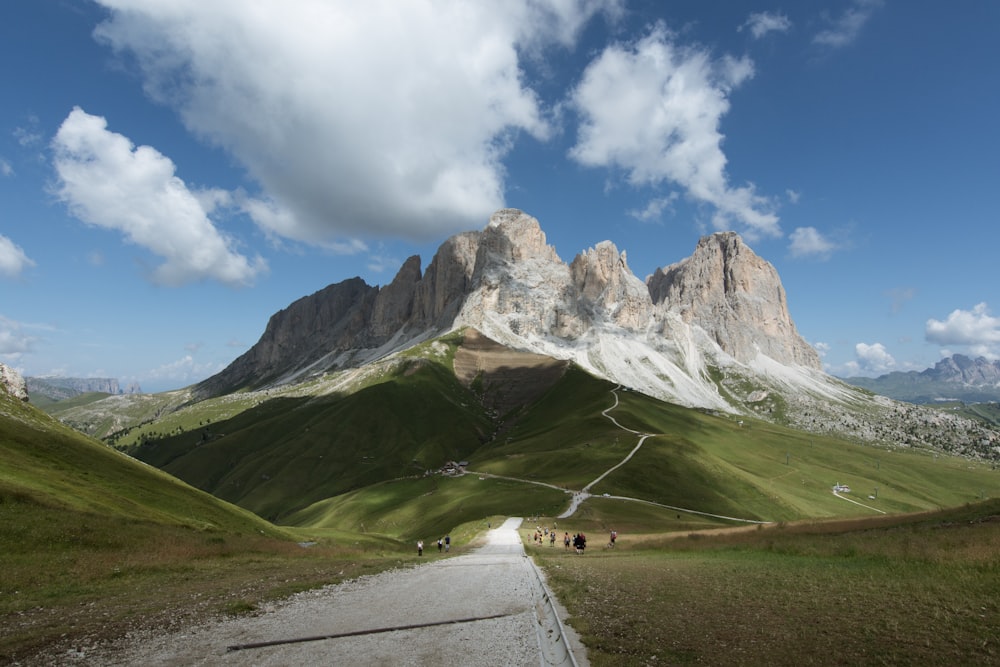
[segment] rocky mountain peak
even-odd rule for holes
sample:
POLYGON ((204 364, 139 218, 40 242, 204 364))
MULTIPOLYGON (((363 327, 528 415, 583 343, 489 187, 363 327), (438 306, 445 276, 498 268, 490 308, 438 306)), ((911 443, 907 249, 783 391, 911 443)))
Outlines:
POLYGON ((516 209, 502 209, 491 216, 489 223, 482 233, 479 250, 480 255, 477 259, 477 268, 484 267, 499 262, 504 264, 525 262, 531 260, 562 263, 555 250, 547 244, 546 237, 538 221, 533 217, 516 209))
POLYGON ((416 255, 407 259, 391 283, 379 291, 375 299, 371 318, 372 324, 372 332, 377 339, 390 336, 407 323, 413 314, 417 286, 422 278, 420 257, 416 255))
POLYGON ((4 390, 18 400, 25 401, 29 400, 26 381, 16 370, 0 362, 0 390, 4 390))
POLYGON ((722 232, 701 238, 693 254, 686 259, 656 271, 648 281, 652 301, 679 315, 685 322, 696 323, 727 353, 742 362, 748 362, 763 354, 783 364, 794 364, 821 369, 818 353, 798 335, 788 311, 786 295, 778 274, 772 265, 758 256, 733 232, 722 232))
POLYGON ((595 246, 577 255, 570 266, 572 281, 583 303, 591 307, 591 316, 596 316, 598 312, 604 311, 614 323, 627 329, 638 330, 644 327, 648 321, 652 304, 647 286, 634 275, 628 266, 625 251, 620 252, 612 241, 602 241, 595 246))

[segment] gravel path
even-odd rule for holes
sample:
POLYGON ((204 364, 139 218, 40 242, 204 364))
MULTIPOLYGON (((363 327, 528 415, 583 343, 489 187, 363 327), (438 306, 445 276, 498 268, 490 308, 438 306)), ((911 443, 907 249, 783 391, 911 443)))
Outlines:
POLYGON ((390 571, 303 593, 264 607, 259 615, 226 620, 172 634, 134 637, 110 650, 95 650, 73 662, 97 665, 295 665, 318 664, 370 665, 565 665, 586 664, 584 653, 571 629, 566 637, 553 605, 558 606, 548 593, 534 564, 526 557, 516 530, 522 520, 509 518, 502 527, 488 532, 488 543, 471 554, 436 560, 428 553, 428 563, 411 569, 390 571), (566 650, 565 640, 573 647, 572 655, 566 650), (250 647, 261 642, 274 645, 250 647))

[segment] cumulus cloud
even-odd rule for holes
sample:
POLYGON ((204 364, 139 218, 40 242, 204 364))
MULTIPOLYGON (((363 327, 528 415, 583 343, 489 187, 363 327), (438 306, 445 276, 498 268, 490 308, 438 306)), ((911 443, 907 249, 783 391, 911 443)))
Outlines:
POLYGON ((12 166, 6 159, 0 158, 0 175, 7 177, 13 176, 15 172, 12 166))
POLYGON ((881 343, 875 343, 871 345, 864 343, 859 343, 855 346, 856 362, 855 366, 861 373, 868 374, 884 374, 892 371, 896 365, 896 361, 881 343))
POLYGON ((53 140, 54 164, 58 177, 56 192, 74 216, 89 224, 121 232, 127 240, 150 251, 164 260, 152 273, 153 282, 165 285, 177 285, 211 279, 235 286, 250 284, 266 267, 261 257, 251 260, 233 249, 234 243, 215 227, 209 216, 212 212, 205 202, 218 201, 224 196, 193 193, 175 173, 175 166, 171 160, 150 146, 134 146, 126 136, 109 131, 105 119, 75 107, 63 122, 53 140))
POLYGON ((504 202, 503 158, 520 132, 543 140, 553 131, 536 93, 524 84, 518 54, 573 44, 584 25, 598 12, 619 13, 622 0, 511 0, 503 3, 430 1, 419 2, 331 0, 261 0, 249 6, 244 0, 176 0, 172 1, 98 0, 112 15, 95 33, 115 50, 135 60, 150 96, 177 109, 185 125, 196 135, 228 151, 262 187, 268 205, 249 211, 257 223, 274 234, 301 241, 320 242, 343 236, 380 235, 426 239, 481 223, 504 202))
POLYGON ((0 315, 0 355, 8 360, 17 360, 23 355, 32 351, 37 338, 28 334, 20 323, 0 315))
POLYGON ((577 141, 570 152, 571 157, 585 166, 621 168, 630 183, 637 186, 667 182, 681 186, 689 198, 715 207, 713 223, 717 229, 727 229, 738 223, 749 237, 780 234, 774 201, 757 194, 753 185, 730 187, 726 170, 727 159, 721 148, 723 137, 719 130, 720 121, 730 108, 729 92, 754 75, 752 61, 727 57, 715 59, 706 50, 678 45, 662 24, 657 26, 635 43, 610 45, 588 65, 570 100, 582 118, 577 141))
POLYGON ((826 47, 835 48, 840 48, 853 43, 876 10, 882 6, 882 0, 856 0, 839 16, 827 18, 828 27, 816 34, 813 39, 813 43, 826 47))
POLYGON ((28 257, 21 248, 6 236, 0 235, 0 276, 4 276, 10 278, 15 278, 19 276, 25 268, 35 265, 35 262, 28 257))
POLYGON ((794 230, 790 235, 790 251, 793 257, 806 257, 810 256, 827 257, 837 248, 836 244, 827 239, 815 227, 801 227, 794 230))
POLYGON ((984 302, 978 304, 970 311, 958 309, 952 311, 944 321, 929 319, 925 325, 925 340, 945 346, 966 346, 971 353, 989 358, 997 358, 1000 354, 1000 319, 991 315, 988 305, 984 302))
POLYGON ((779 12, 775 13, 767 12, 757 12, 751 14, 746 22, 737 29, 741 31, 745 28, 749 29, 752 35, 755 39, 759 39, 771 32, 786 32, 791 28, 792 24, 789 18, 785 15, 779 12))

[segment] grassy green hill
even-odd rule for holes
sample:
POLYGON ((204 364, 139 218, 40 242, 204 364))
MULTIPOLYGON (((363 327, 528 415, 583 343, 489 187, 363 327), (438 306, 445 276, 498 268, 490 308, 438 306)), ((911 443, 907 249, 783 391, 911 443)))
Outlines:
POLYGON ((113 516, 123 520, 156 522, 198 529, 240 532, 261 532, 278 537, 282 532, 250 513, 197 490, 156 469, 138 462, 116 450, 84 436, 49 417, 31 406, 12 399, 5 391, 0 396, 0 493, 6 509, 15 504, 68 514, 113 516))
MULTIPOLYGON (((735 524, 706 514, 770 522, 829 517, 870 517, 954 506, 984 498, 1000 496, 1000 474, 988 463, 904 448, 882 449, 760 422, 709 414, 662 402, 634 392, 618 391, 621 403, 610 413, 624 427, 650 435, 629 462, 597 483, 573 520, 595 533, 614 525, 641 532, 675 530, 735 524), (852 490, 837 497, 831 491, 835 484, 849 485, 852 490), (620 500, 603 494, 638 499, 650 504, 620 500)), ((600 413, 614 404, 613 386, 572 367, 496 441, 487 442, 468 455, 470 474, 458 479, 438 477, 384 483, 321 501, 282 519, 291 525, 336 527, 340 530, 383 534, 403 539, 442 528, 439 512, 459 522, 492 515, 507 514, 553 518, 568 507, 570 496, 559 489, 581 489, 624 459, 638 444, 638 435, 620 428, 600 413)))
POLYGON ((277 527, 244 510, 205 493, 71 429, 32 406, 0 390, 0 664, 60 664, 71 647, 85 646, 138 629, 151 629, 208 615, 252 610, 260 601, 397 564, 401 546, 394 542, 324 531, 315 547, 305 549, 296 543, 304 538, 290 529, 277 527))
POLYGON ((980 421, 994 428, 1000 427, 1000 403, 994 402, 972 403, 967 404, 962 402, 955 401, 953 402, 938 402, 934 404, 934 407, 945 412, 950 412, 971 419, 980 421))
MULTIPOLYGON (((395 480, 415 479, 452 461, 469 460, 469 470, 579 490, 627 457, 639 439, 601 414, 614 403, 613 386, 573 366, 553 366, 540 375, 538 361, 484 340, 456 332, 371 366, 315 378, 303 384, 197 400, 186 391, 102 401, 74 408, 63 418, 132 425, 114 437, 114 443, 132 455, 199 488, 278 523, 319 502, 395 480), (461 381, 453 366, 457 354, 462 357, 461 381)), ((606 476, 591 492, 634 498, 674 509, 673 518, 683 524, 704 521, 704 513, 764 521, 906 512, 949 506, 1000 494, 997 476, 985 465, 967 459, 906 448, 874 447, 830 436, 812 434, 768 422, 687 409, 623 389, 613 415, 626 428, 651 435, 629 463, 606 476), (853 488, 846 500, 830 493, 837 483, 853 488)), ((612 503, 589 503, 582 512, 616 514, 612 503)), ((336 521, 338 525, 357 526, 361 515, 336 521)), ((489 514, 514 511, 497 503, 489 514)))
POLYGON ((213 494, 251 510, 273 521, 319 500, 390 479, 423 475, 426 470, 469 457, 488 437, 493 427, 475 396, 440 365, 415 359, 381 381, 347 396, 273 398, 225 420, 213 422, 209 427, 147 441, 130 451, 135 456, 213 494))

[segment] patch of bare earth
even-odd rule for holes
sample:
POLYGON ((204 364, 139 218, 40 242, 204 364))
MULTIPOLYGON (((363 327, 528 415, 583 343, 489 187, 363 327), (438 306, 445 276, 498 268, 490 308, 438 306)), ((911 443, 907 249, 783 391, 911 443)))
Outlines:
POLYGON ((501 416, 537 400, 561 378, 568 366, 568 362, 533 353, 514 350, 497 343, 472 328, 465 332, 463 343, 455 353, 454 370, 457 378, 466 386, 479 393, 485 406, 501 416))

